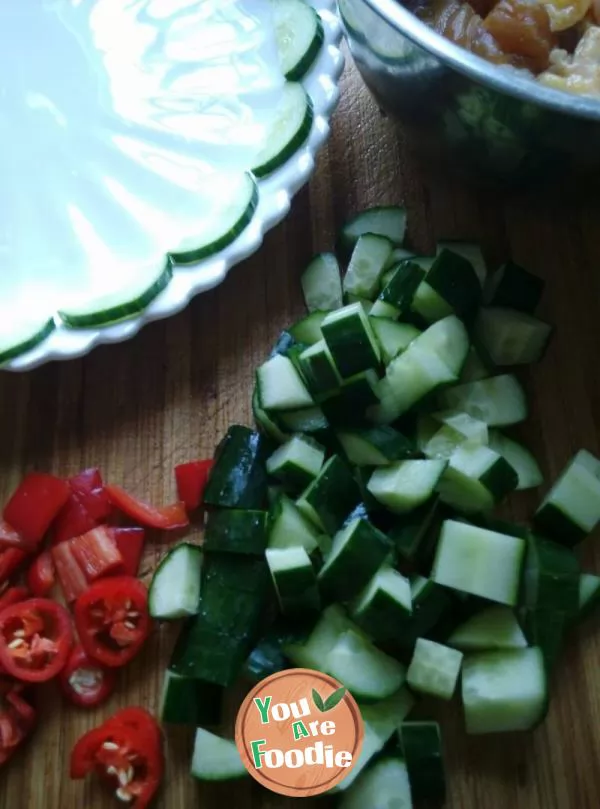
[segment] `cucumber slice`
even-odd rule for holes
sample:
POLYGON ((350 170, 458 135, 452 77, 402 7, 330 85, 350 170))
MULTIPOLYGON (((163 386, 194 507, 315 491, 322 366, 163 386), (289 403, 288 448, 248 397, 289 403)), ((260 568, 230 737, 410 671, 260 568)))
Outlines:
POLYGON ((217 509, 209 512, 206 518, 204 535, 203 550, 209 552, 244 554, 262 556, 267 545, 268 534, 267 519, 268 515, 266 511, 242 509, 217 509))
POLYGON ((481 611, 470 618, 454 630, 448 639, 448 644, 465 652, 527 648, 527 641, 513 611, 505 607, 499 606, 492 606, 481 611))
POLYGON ((343 307, 343 297, 339 262, 333 253, 322 253, 315 256, 311 261, 301 277, 301 284, 306 305, 309 312, 318 311, 330 311, 343 307))
POLYGON ((320 18, 315 9, 301 0, 271 0, 277 48, 281 70, 288 81, 299 81, 308 71, 314 62, 323 44, 324 38, 324 29, 320 18))
POLYGON ((572 546, 579 542, 594 529, 600 520, 600 461, 585 450, 581 450, 573 458, 545 497, 534 516, 534 524, 543 533, 559 542, 572 546))
POLYGON ((230 780, 248 775, 235 742, 218 736, 202 728, 198 728, 196 732, 191 769, 192 776, 200 780, 215 781, 230 780))
POLYGON ((522 566, 527 545, 522 539, 447 519, 443 524, 432 573, 433 580, 442 585, 467 593, 512 606, 517 602, 522 566))
POLYGON ((320 341, 323 337, 321 329, 321 324, 329 312, 316 310, 305 317, 291 326, 288 330, 291 336, 299 343, 306 345, 312 345, 320 341))
POLYGON ((544 281, 513 262, 509 260, 490 276, 484 288, 484 293, 483 297, 485 305, 490 306, 508 307, 526 313, 533 314, 541 298, 544 288, 544 281))
POLYGON ((291 410, 310 407, 315 403, 294 365, 288 357, 279 354, 274 356, 257 369, 257 383, 262 407, 268 412, 283 410, 291 410))
POLYGON ((341 379, 327 345, 323 339, 303 351, 299 356, 299 366, 309 391, 315 396, 319 396, 336 389, 341 383, 341 379))
POLYGON ((416 453, 416 449, 413 443, 398 431, 388 425, 375 426, 349 432, 337 432, 337 437, 349 461, 358 466, 387 466, 392 461, 413 457, 416 453))
POLYGON ((343 281, 343 292, 353 295, 372 301, 375 297, 379 286, 381 276, 393 250, 393 244, 390 240, 383 236, 367 233, 359 237, 351 256, 346 274, 343 281))
POLYGON ((419 637, 407 673, 407 683, 415 691, 446 700, 450 700, 454 693, 460 672, 463 656, 461 652, 430 640, 419 637))
POLYGON ((446 792, 445 776, 441 742, 440 728, 438 722, 424 721, 422 722, 407 722, 402 725, 400 731, 400 738, 405 757, 411 788, 412 795, 415 802, 423 802, 430 801, 436 805, 440 805, 445 800, 446 792))
POLYGON ((410 582, 402 574, 384 564, 375 574, 362 592, 358 596, 352 608, 352 615, 357 624, 376 640, 381 641, 394 639, 397 635, 398 624, 406 620, 412 613, 412 600, 410 582))
POLYGON ((579 603, 578 618, 582 619, 588 616, 597 606, 600 601, 600 576, 584 573, 580 575, 579 590, 579 603))
POLYGON ((506 426, 518 423, 526 419, 527 415, 527 402, 523 389, 514 376, 506 374, 472 382, 453 386, 440 393, 439 402, 441 408, 463 411, 474 417, 483 421, 490 426, 506 426))
POLYGON ((501 366, 530 364, 541 360, 550 342, 553 332, 553 327, 533 316, 514 309, 496 307, 480 308, 474 327, 474 341, 480 348, 482 354, 488 356, 493 366, 501 366))
POLYGON ((340 804, 340 809, 395 809, 412 809, 411 791, 406 763, 398 757, 381 758, 364 772, 360 776, 345 794, 340 804))
POLYGON ((357 699, 378 700, 388 697, 400 688, 405 681, 406 671, 404 666, 377 648, 363 635, 350 629, 341 634, 327 656, 325 663, 325 671, 343 683, 357 699))
POLYGON ((360 236, 368 233, 385 237, 398 247, 402 245, 406 229, 406 211, 403 207, 387 206, 375 207, 365 210, 358 214, 345 225, 340 233, 338 246, 342 254, 349 255, 354 248, 360 236))
POLYGON ((149 280, 147 272, 140 273, 140 277, 132 277, 130 285, 100 297, 94 296, 88 301, 78 306, 60 310, 58 314, 65 325, 72 328, 93 328, 121 322, 142 312, 166 287, 170 283, 172 276, 172 265, 168 261, 152 272, 149 280))
POLYGON ((204 505, 211 507, 253 509, 262 509, 267 501, 267 484, 266 461, 268 453, 268 441, 258 433, 244 426, 232 425, 225 436, 216 448, 215 459, 203 497, 204 505))
POLYGON ((538 647, 524 649, 484 652, 468 655, 464 658, 462 678, 462 693, 467 734, 479 734, 531 730, 540 723, 546 714, 548 702, 548 685, 542 652, 538 647))
POLYGON ((405 260, 397 267, 382 290, 372 309, 371 315, 378 317, 390 317, 394 319, 401 317, 410 310, 418 288, 425 276, 425 271, 413 260, 405 260))
POLYGON ((272 507, 270 513, 269 548, 276 548, 303 547, 310 555, 318 546, 318 532, 313 526, 301 513, 290 499, 282 494, 272 507))
POLYGON ((518 480, 517 473, 503 457, 486 446, 477 445, 467 442, 457 447, 451 455, 437 488, 440 498, 443 502, 461 512, 474 513, 490 510, 509 493, 517 488, 518 480))
POLYGON ((162 559, 153 576, 149 589, 148 597, 149 611, 152 617, 159 620, 175 620, 198 613, 200 606, 201 573, 203 557, 201 547, 187 543, 182 543, 174 548, 162 559))
POLYGON ((421 333, 417 328, 409 324, 399 323, 385 317, 372 317, 370 322, 381 349, 382 362, 387 365, 397 356, 408 348, 409 346, 421 333))
POLYGON ((282 614, 290 617, 306 615, 319 610, 320 600, 315 572, 309 556, 305 549, 299 546, 280 549, 272 548, 266 550, 266 557, 282 614))
POLYGON ((380 362, 380 348, 374 334, 368 317, 359 303, 355 303, 344 307, 328 314, 321 324, 322 333, 338 370, 342 377, 347 378, 364 371, 378 367, 380 362))
POLYGON ((301 491, 309 485, 318 475, 325 457, 325 451, 323 447, 311 438, 301 435, 296 435, 276 450, 269 458, 266 465, 267 472, 282 481, 285 486, 293 491, 301 491))
POLYGON ((442 475, 446 466, 446 462, 438 460, 411 460, 398 462, 374 471, 367 485, 368 491, 382 504, 395 513, 401 514, 412 510, 425 502, 430 498, 442 475))
POLYGON ((20 324, 18 331, 11 329, 8 334, 0 336, 0 365, 1 365, 33 349, 47 338, 55 328, 55 323, 53 319, 50 319, 41 324, 20 324))
POLYGON ((221 686, 186 677, 166 669, 159 711, 159 717, 161 722, 172 724, 189 725, 196 727, 200 724, 213 726, 220 724, 224 691, 221 686))
POLYGON ((311 483, 297 502, 298 509, 322 532, 332 535, 338 531, 347 516, 360 500, 360 493, 348 465, 338 455, 333 455, 324 465, 315 481, 311 483))
POLYGON ((436 253, 438 255, 444 250, 448 250, 465 258, 471 265, 482 287, 484 287, 487 276, 487 267, 480 246, 474 243, 448 240, 438 242, 436 253))
POLYGON ((525 447, 496 430, 490 430, 488 443, 491 449, 500 454, 513 468, 517 472, 518 481, 517 490, 523 490, 537 487, 543 483, 543 476, 540 468, 532 453, 525 447))
POLYGON ((299 149, 307 139, 312 128, 314 117, 312 102, 301 84, 292 82, 287 82, 283 89, 282 97, 277 111, 275 120, 269 125, 265 138, 263 147, 255 159, 256 163, 252 171, 255 176, 261 178, 267 176, 287 162, 299 149))
POLYGON ((461 317, 470 316, 479 303, 481 296, 481 287, 472 265, 464 256, 447 249, 441 249, 435 258, 413 302, 413 309, 428 322, 433 322, 453 313, 461 317))

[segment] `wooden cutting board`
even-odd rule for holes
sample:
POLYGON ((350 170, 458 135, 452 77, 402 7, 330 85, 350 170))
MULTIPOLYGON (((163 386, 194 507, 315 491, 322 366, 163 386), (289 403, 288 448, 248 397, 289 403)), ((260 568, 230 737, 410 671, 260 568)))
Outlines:
MULTIPOLYGON (((575 450, 583 446, 596 453, 600 451, 600 234, 598 210, 578 204, 571 196, 504 199, 465 190, 448 181, 423 179, 405 147, 400 129, 382 117, 350 64, 342 81, 342 96, 331 138, 308 189, 299 194, 288 220, 268 236, 261 252, 234 270, 222 287, 198 297, 188 309, 172 319, 151 324, 131 342, 96 349, 83 360, 47 365, 29 374, 0 374, 0 503, 4 502, 25 471, 35 468, 67 476, 86 466, 99 465, 107 478, 150 500, 164 503, 174 497, 173 464, 209 454, 230 422, 250 423, 250 392, 255 369, 284 325, 302 314, 299 275, 313 251, 331 248, 335 232, 350 213, 374 203, 404 203, 409 211, 409 240, 419 251, 428 252, 439 237, 480 240, 492 265, 509 255, 548 280, 542 311, 559 329, 544 363, 522 374, 532 402, 530 417, 522 432, 551 480, 575 450)), ((552 683, 552 702, 547 722, 531 735, 466 739, 458 707, 430 707, 443 722, 451 809, 583 809, 600 805, 600 625, 592 620, 572 636, 552 683)), ((44 688, 40 700, 41 723, 35 739, 1 772, 0 807, 11 809, 72 809, 115 806, 117 802, 95 783, 70 782, 67 773, 68 754, 77 738, 119 707, 138 703, 154 710, 175 630, 158 628, 137 661, 121 674, 119 690, 102 710, 88 713, 64 705, 52 683, 44 688)), ((191 733, 169 731, 167 738, 167 774, 157 807, 218 807, 223 802, 236 809, 283 809, 293 802, 261 790, 249 780, 235 784, 199 785, 190 780, 191 733)), ((514 497, 506 512, 522 519, 531 513, 540 496, 535 492, 514 497)), ((600 552, 590 540, 582 551, 586 568, 600 570, 600 552)), ((143 566, 149 571, 165 548, 151 542, 143 566)))

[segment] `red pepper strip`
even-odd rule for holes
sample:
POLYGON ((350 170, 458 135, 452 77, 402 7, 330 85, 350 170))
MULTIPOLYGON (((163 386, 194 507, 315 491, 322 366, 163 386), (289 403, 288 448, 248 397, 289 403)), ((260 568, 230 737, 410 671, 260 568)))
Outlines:
POLYGON ((69 542, 63 542, 53 547, 51 551, 52 556, 55 566, 57 577, 62 589, 65 600, 69 603, 73 601, 88 588, 88 583, 84 573, 73 554, 71 546, 69 542))
POLYGON ((83 535, 68 541, 72 554, 82 570, 88 582, 92 582, 101 577, 122 569, 123 565, 123 558, 120 553, 110 530, 105 526, 99 526, 83 535))
POLYGON ((196 510, 202 502, 205 489, 214 461, 210 459, 208 460, 199 460, 186 463, 175 466, 175 474, 178 496, 181 501, 183 501, 188 512, 196 510))
POLYGON ((119 572, 121 574, 135 577, 137 575, 145 541, 145 532, 143 528, 130 527, 111 527, 109 530, 123 559, 122 568, 119 572))
POLYGON ((88 531, 96 527, 97 522, 90 514, 86 507, 72 494, 64 508, 60 512, 54 524, 52 540, 53 545, 66 541, 74 537, 84 534, 88 531))
POLYGON ((56 582, 56 572, 53 560, 50 551, 46 550, 39 554, 30 566, 27 573, 27 582, 32 594, 37 597, 46 597, 56 582))
POLYGON ((33 729, 36 719, 36 714, 34 710, 23 698, 22 692, 24 688, 23 683, 17 683, 13 680, 0 680, 0 765, 4 764, 14 753, 18 747, 27 737, 33 729))
POLYGON ((0 611, 7 607, 25 600, 29 597, 29 592, 26 587, 17 586, 9 587, 0 597, 0 611))
POLYGON ((32 598, 5 608, 0 614, 0 663, 7 673, 18 679, 29 682, 42 682, 50 679, 59 673, 65 664, 72 646, 73 636, 69 614, 64 607, 48 599, 32 598))
POLYGON ((36 546, 28 542, 14 529, 5 520, 0 520, 0 547, 14 547, 19 548, 25 551, 29 551, 36 546))
POLYGON ((146 526, 166 530, 186 527, 189 523, 184 504, 179 501, 160 508, 153 506, 135 498, 120 487, 115 485, 107 485, 106 489, 110 502, 117 508, 135 521, 146 526))
POLYGON ((74 613, 76 627, 82 645, 89 656, 106 666, 117 667, 125 665, 135 656, 150 633, 152 626, 148 611, 146 587, 138 579, 126 576, 98 580, 79 596, 75 604, 74 613))
POLYGON ((20 549, 16 548, 8 548, 0 551, 0 584, 8 580, 10 577, 27 558, 27 553, 20 549))
POLYGON ((88 469, 69 479, 70 495, 66 504, 55 521, 53 542, 58 543, 83 534, 92 529, 107 519, 110 513, 110 504, 103 486, 102 478, 98 469, 88 469))
POLYGON ((81 645, 73 648, 65 666, 58 677, 63 692, 69 701, 78 706, 87 708, 98 706, 107 700, 115 689, 117 677, 116 670, 107 668, 90 659, 81 645))
POLYGON ((113 787, 117 798, 137 809, 145 809, 154 797, 163 776, 164 762, 160 733, 156 721, 142 709, 136 710, 144 715, 144 722, 137 728, 119 721, 120 712, 99 727, 87 733, 78 740, 71 754, 70 773, 72 779, 82 779, 93 770, 104 777, 113 787))
POLYGON ((33 472, 27 475, 14 493, 5 507, 3 514, 4 518, 15 530, 21 534, 25 541, 35 545, 41 541, 50 525, 59 512, 68 500, 70 489, 66 481, 49 474, 33 472))

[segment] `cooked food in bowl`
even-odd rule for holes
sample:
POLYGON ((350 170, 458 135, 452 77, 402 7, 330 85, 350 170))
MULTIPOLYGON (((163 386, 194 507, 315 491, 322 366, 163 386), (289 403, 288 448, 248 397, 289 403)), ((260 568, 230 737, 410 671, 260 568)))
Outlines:
POLYGON ((531 73, 544 85, 574 93, 600 98, 600 0, 486 0, 404 0, 404 4, 421 19, 447 38, 493 63, 510 66, 531 73))

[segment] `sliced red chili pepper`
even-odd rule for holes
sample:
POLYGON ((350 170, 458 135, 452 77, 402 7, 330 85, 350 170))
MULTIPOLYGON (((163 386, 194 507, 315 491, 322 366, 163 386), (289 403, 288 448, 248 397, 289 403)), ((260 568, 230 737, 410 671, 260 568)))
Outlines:
POLYGON ((72 553, 79 566, 83 571, 87 581, 92 582, 101 577, 123 568, 123 558, 109 529, 105 526, 100 526, 82 535, 69 541, 72 553))
POLYGON ((20 533, 26 542, 36 544, 41 541, 50 525, 67 501, 70 491, 68 482, 49 474, 33 472, 25 477, 6 505, 3 514, 4 518, 16 531, 20 533))
POLYGON ((10 577, 20 566, 26 559, 28 554, 23 550, 16 548, 7 548, 4 550, 0 550, 0 584, 8 580, 10 577))
POLYGON ((214 464, 213 459, 207 460, 199 460, 186 463, 175 466, 175 474, 178 496, 181 501, 183 501, 188 512, 196 510, 202 502, 205 489, 211 469, 214 464))
POLYGON ((15 586, 7 588, 0 596, 0 611, 7 607, 25 600, 29 597, 29 592, 27 588, 19 586, 15 586))
POLYGON ((108 518, 111 509, 107 494, 104 489, 102 478, 98 469, 88 469, 69 479, 70 496, 68 500, 55 521, 53 536, 53 542, 58 543, 86 533, 108 518))
POLYGON ((65 666, 60 673, 59 680, 63 692, 69 701, 80 707, 94 707, 101 704, 107 700, 115 689, 117 677, 116 670, 104 667, 89 657, 81 645, 73 648, 65 666))
POLYGON ((107 485, 106 489, 110 502, 122 512, 137 522, 149 527, 165 530, 171 530, 187 526, 189 522, 185 509, 185 505, 179 501, 163 507, 156 507, 137 499, 118 486, 114 485, 107 485))
POLYGON ((14 753, 18 747, 32 731, 36 721, 36 712, 24 698, 23 691, 25 687, 23 683, 18 683, 7 678, 0 680, 0 765, 4 764, 14 753))
POLYGON ((137 578, 126 576, 97 580, 76 601, 74 610, 75 622, 82 646, 91 657, 106 666, 117 667, 124 665, 136 655, 151 630, 151 622, 148 611, 146 587, 137 578))
POLYGON ((144 724, 137 729, 118 720, 119 712, 99 727, 90 731, 79 739, 72 751, 70 765, 71 779, 81 779, 94 770, 113 787, 117 798, 137 809, 145 809, 155 795, 163 775, 164 763, 160 733, 156 720, 142 709, 135 709, 144 716, 144 724))
POLYGON ((88 588, 88 583, 84 573, 73 554, 71 546, 69 542, 63 542, 53 547, 51 551, 53 561, 55 565, 57 577, 61 586, 65 600, 69 603, 73 601, 88 588))
POLYGON ((0 614, 0 663, 10 675, 27 682, 40 682, 52 679, 63 667, 71 649, 73 637, 70 616, 64 607, 48 599, 34 598, 6 607, 0 614))
POLYGON ((55 566, 50 551, 44 551, 36 557, 36 558, 30 566, 27 573, 27 582, 32 594, 37 597, 45 597, 51 590, 54 585, 56 578, 56 573, 55 566))
POLYGON ((143 528, 129 527, 111 527, 109 530, 114 539, 123 560, 122 568, 119 572, 124 575, 135 576, 137 575, 145 541, 145 532, 143 528))
POLYGON ((4 520, 0 520, 0 547, 12 547, 19 548, 26 552, 30 551, 36 545, 27 541, 10 525, 4 520))

